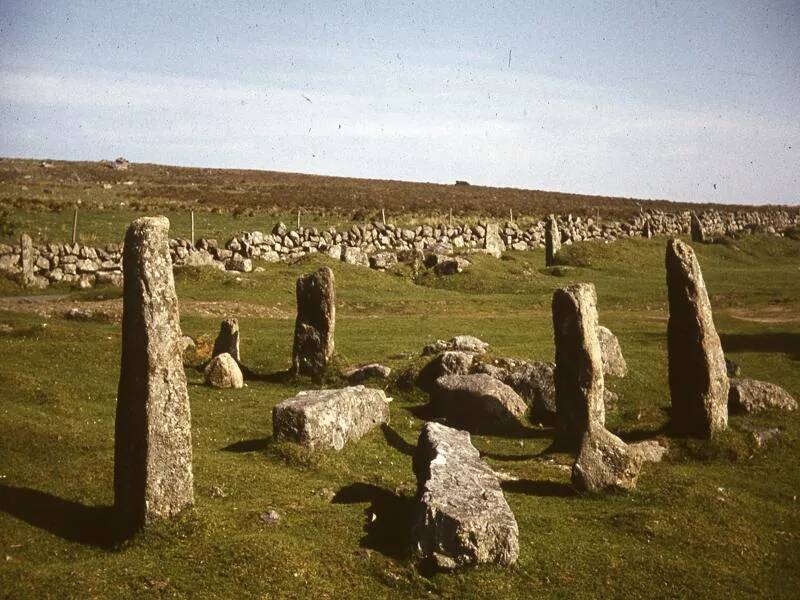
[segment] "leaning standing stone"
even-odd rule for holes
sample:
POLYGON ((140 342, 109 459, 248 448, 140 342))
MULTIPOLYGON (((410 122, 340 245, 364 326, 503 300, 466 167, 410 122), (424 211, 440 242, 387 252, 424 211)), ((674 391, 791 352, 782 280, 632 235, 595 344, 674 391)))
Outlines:
POLYGON ((297 316, 295 328, 293 352, 293 368, 295 373, 317 377, 321 376, 325 371, 334 351, 335 309, 335 279, 331 268, 323 267, 316 272, 300 277, 297 281, 296 289, 297 303, 297 316))
POLYGON ((561 244, 561 236, 557 221, 554 215, 550 215, 546 221, 545 238, 545 256, 546 266, 551 266, 556 264, 556 256, 560 250, 561 244))
POLYGON ((556 423, 555 442, 564 447, 575 448, 580 444, 584 435, 591 425, 603 426, 605 421, 603 363, 597 332, 596 292, 593 284, 577 284, 554 291, 552 307, 556 359, 555 374, 556 402, 556 423))
POLYGON ((186 380, 181 358, 182 338, 168 242, 169 222, 165 217, 148 217, 135 220, 126 231, 123 264, 124 273, 121 364, 115 427, 115 469, 114 476, 115 508, 122 525, 128 529, 135 529, 153 520, 174 515, 193 503, 192 453, 190 408, 186 380))
POLYGON ((698 217, 696 213, 692 212, 690 219, 690 228, 691 238, 693 242, 700 243, 705 243, 705 234, 702 223, 698 217))
POLYGON ((496 474, 481 460, 479 452, 471 443, 469 433, 429 421, 422 429, 413 459, 413 467, 417 480, 419 507, 419 515, 413 531, 418 551, 438 567, 449 569, 481 563, 514 564, 518 558, 519 548, 517 522, 505 498, 496 474))
POLYGON ((691 247, 677 239, 670 239, 667 245, 666 256, 667 283, 669 302, 668 341, 669 379, 672 407, 672 422, 677 432, 688 435, 696 435, 707 438, 727 428, 728 412, 727 408, 729 384, 722 347, 714 325, 710 303, 699 264, 691 247))
POLYGON ((224 353, 229 354, 236 362, 240 361, 239 325, 237 318, 227 318, 221 322, 220 330, 215 342, 213 350, 212 358, 224 353))

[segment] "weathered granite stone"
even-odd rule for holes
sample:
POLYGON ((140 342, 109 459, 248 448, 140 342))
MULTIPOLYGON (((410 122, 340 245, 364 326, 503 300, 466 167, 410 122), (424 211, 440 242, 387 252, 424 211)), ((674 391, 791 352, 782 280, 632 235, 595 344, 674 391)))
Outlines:
POLYGON ((572 484, 580 490, 595 493, 613 490, 629 490, 635 487, 644 457, 642 452, 634 451, 619 438, 600 426, 592 426, 583 437, 578 456, 572 471, 572 484))
POLYGON ((181 354, 181 333, 178 307, 168 246, 169 221, 163 217, 146 217, 135 220, 128 229, 125 238, 123 264, 124 274, 121 365, 116 413, 114 490, 116 514, 125 528, 135 529, 153 520, 174 515, 193 504, 193 484, 190 406, 181 354))
POLYGON ((590 426, 603 426, 605 421, 604 394, 604 381, 601 350, 597 334, 596 292, 593 284, 577 284, 554 291, 552 303, 552 311, 555 340, 555 382, 557 411, 555 441, 562 447, 577 448, 590 426))
POLYGON ((496 474, 480 458, 479 452, 471 443, 469 433, 429 421, 422 429, 413 459, 413 467, 417 480, 419 508, 413 534, 419 554, 439 568, 450 569, 484 563, 510 565, 516 562, 519 553, 518 528, 516 520, 504 496, 496 474))
POLYGON ((497 223, 490 223, 486 225, 485 232, 484 244, 483 248, 484 252, 490 254, 496 258, 500 258, 505 250, 505 245, 499 233, 499 227, 497 223))
POLYGON ((739 364, 732 360, 725 358, 726 372, 729 378, 740 377, 741 373, 741 368, 739 364))
POLYGON ((392 252, 378 252, 369 257, 370 266, 375 269, 382 270, 389 269, 397 265, 397 255, 392 252))
POLYGON ((241 361, 240 354, 240 336, 238 319, 234 318, 227 318, 221 322, 220 330, 213 346, 212 358, 224 353, 229 354, 237 363, 241 361))
POLYGON ((27 234, 24 233, 20 235, 20 258, 19 263, 21 268, 22 282, 25 287, 33 286, 35 282, 33 248, 32 238, 27 234))
POLYGON ((618 339, 608 328, 598 324, 597 331, 598 339, 600 344, 604 375, 608 375, 618 377, 625 377, 627 374, 627 365, 622 353, 618 339))
POLYGON ((335 325, 335 280, 333 272, 329 267, 323 267, 316 272, 300 277, 297 281, 296 289, 297 305, 297 316, 295 328, 293 352, 293 368, 295 373, 317 377, 324 373, 335 349, 334 339, 335 325))
POLYGON ((338 451, 349 441, 356 441, 373 428, 383 423, 389 423, 389 400, 382 390, 356 386, 337 389, 299 392, 294 398, 286 400, 273 407, 273 432, 276 439, 292 441, 314 449, 332 448, 338 451))
POLYGON ((523 426, 527 409, 526 402, 510 387, 487 374, 473 374, 469 375, 446 375, 437 379, 430 393, 431 407, 436 414, 443 416, 452 424, 474 431, 493 431, 513 429, 523 426))
POLYGON ((448 349, 456 351, 470 352, 479 354, 483 354, 487 351, 489 344, 474 336, 468 335, 458 335, 446 342, 448 349))
POLYGON ((431 391, 437 379, 445 375, 450 375, 454 374, 463 375, 469 374, 474 360, 474 354, 472 353, 457 351, 446 351, 434 357, 427 365, 421 369, 416 379, 416 385, 426 391, 431 391))
POLYGON ((357 384, 371 378, 380 379, 386 379, 390 376, 392 369, 386 366, 376 363, 371 363, 357 368, 351 369, 344 374, 350 384, 357 384))
POLYGON ((772 409, 792 411, 797 409, 797 401, 783 388, 771 383, 751 379, 735 378, 730 380, 730 387, 728 401, 728 406, 730 411, 750 413, 756 413, 772 409))
POLYGON ((554 215, 549 215, 546 221, 545 236, 545 260, 546 266, 551 266, 556 264, 556 258, 561 246, 561 235, 557 221, 554 215))
POLYGON ((369 258, 365 251, 362 248, 353 246, 344 247, 341 260, 348 264, 369 267, 369 258))
POLYGON ((206 384, 212 387, 219 388, 233 388, 237 389, 242 388, 244 384, 242 372, 236 360, 228 353, 221 353, 214 356, 204 370, 205 380, 206 384))
POLYGON ((698 243, 703 243, 706 241, 704 229, 702 223, 696 214, 692 211, 690 219, 690 225, 691 241, 698 243))
POLYGON ((672 404, 672 422, 676 431, 681 434, 709 437, 727 428, 728 414, 727 408, 729 384, 722 348, 714 325, 711 308, 700 267, 693 251, 688 245, 676 239, 670 239, 667 244, 666 259, 667 284, 669 300, 669 316, 667 336, 669 365, 669 381, 672 404))
POLYGON ((435 274, 439 276, 447 276, 462 272, 472 264, 467 260, 458 256, 452 257, 445 257, 434 265, 433 269, 435 274))
POLYGON ((480 362, 472 372, 484 372, 503 382, 519 394, 530 408, 531 418, 546 422, 551 422, 555 420, 556 409, 554 373, 555 363, 515 361, 502 360, 504 366, 495 366, 480 362))

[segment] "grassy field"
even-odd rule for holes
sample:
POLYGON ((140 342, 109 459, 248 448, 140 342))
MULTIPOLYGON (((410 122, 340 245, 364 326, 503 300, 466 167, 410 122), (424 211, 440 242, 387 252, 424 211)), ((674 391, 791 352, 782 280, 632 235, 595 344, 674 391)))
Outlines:
MULTIPOLYGON (((374 272, 312 256, 294 265, 264 265, 264 272, 236 276, 208 270, 185 269, 176 275, 185 334, 214 338, 220 318, 208 306, 240 316, 243 363, 263 377, 236 391, 207 389, 198 370, 187 368, 192 407, 196 508, 178 520, 157 526, 119 545, 108 534, 112 497, 114 411, 119 364, 120 326, 104 321, 75 322, 57 315, 73 304, 90 307, 118 303, 119 290, 99 289, 53 300, 53 316, 47 319, 24 308, 0 315, 0 597, 316 598, 471 597, 500 598, 796 597, 800 584, 800 416, 794 412, 731 417, 731 430, 712 443, 669 438, 671 450, 664 462, 645 466, 636 492, 599 497, 578 496, 569 484, 570 455, 548 452, 552 431, 533 422, 523 437, 473 436, 473 441, 491 467, 519 478, 502 484, 520 528, 520 559, 514 568, 481 567, 454 573, 424 573, 417 569, 409 548, 409 520, 415 489, 410 459, 422 422, 417 416, 426 399, 420 392, 403 392, 389 381, 392 424, 335 453, 312 455, 271 439, 271 406, 313 384, 279 376, 290 363, 295 277, 327 263, 335 270, 338 288, 337 349, 341 366, 379 360, 400 371, 415 362, 424 344, 458 334, 474 334, 490 343, 492 355, 551 361, 553 352, 550 300, 553 289, 575 280, 596 283, 601 321, 618 335, 629 366, 629 377, 607 382, 620 396, 619 408, 608 416, 608 427, 630 441, 661 436, 667 420, 665 238, 566 247, 562 255, 566 268, 544 269, 543 252, 509 253, 501 260, 476 255, 472 269, 448 278, 374 272), (781 426, 785 435, 765 449, 756 449, 746 428, 755 425, 781 426), (282 516, 278 524, 268 525, 259 516, 272 508, 282 516)), ((761 236, 697 248, 726 354, 741 364, 745 376, 773 381, 800 398, 800 241, 761 236)))
MULTIPOLYGON (((124 171, 116 171, 97 162, 52 161, 49 169, 40 165, 42 161, 0 158, 0 209, 6 208, 19 231, 29 231, 37 240, 63 242, 71 239, 73 209, 80 208, 79 232, 84 243, 118 241, 125 226, 136 216, 156 210, 171 217, 176 235, 189 236, 189 210, 197 212, 197 236, 229 238, 234 230, 270 230, 279 219, 294 225, 299 210, 303 226, 341 225, 380 219, 383 208, 389 220, 401 225, 444 221, 452 215, 458 221, 475 220, 479 217, 508 218, 512 210, 515 219, 524 224, 554 213, 620 219, 639 213, 640 207, 669 211, 702 210, 722 205, 675 203, 666 201, 602 197, 546 191, 343 178, 263 171, 191 168, 136 163, 124 171), (230 224, 230 213, 236 219, 230 224)), ((14 238, 0 229, 0 243, 14 238)), ((740 209, 754 207, 725 207, 740 209)))

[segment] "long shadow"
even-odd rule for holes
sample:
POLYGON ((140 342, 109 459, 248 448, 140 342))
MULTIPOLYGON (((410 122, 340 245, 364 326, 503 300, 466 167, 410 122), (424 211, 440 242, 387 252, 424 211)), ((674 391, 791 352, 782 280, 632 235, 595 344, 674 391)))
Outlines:
POLYGON ((427 421, 439 421, 456 428, 465 430, 478 435, 488 435, 511 439, 542 439, 552 437, 554 429, 550 427, 546 428, 536 428, 523 425, 502 425, 476 421, 476 419, 460 418, 456 415, 447 416, 436 410, 431 403, 421 405, 407 406, 403 408, 420 420, 427 421))
POLYGON ((248 440, 243 440, 233 443, 221 449, 224 451, 238 453, 254 452, 263 451, 269 447, 273 440, 272 436, 264 438, 260 438, 248 440))
POLYGON ((0 484, 0 510, 5 512, 29 524, 47 531, 66 540, 111 550, 126 538, 115 522, 113 506, 88 506, 72 501, 57 497, 48 493, 29 488, 9 486, 0 484))
POLYGON ((335 504, 371 503, 367 513, 365 528, 366 535, 360 541, 360 546, 380 552, 388 557, 399 560, 409 557, 412 549, 411 534, 416 504, 414 499, 399 496, 392 492, 374 485, 360 482, 351 484, 340 489, 331 501, 335 504))
POLYGON ((625 432, 616 433, 624 442, 629 443, 655 439, 658 435, 667 435, 671 433, 669 423, 665 423, 664 425, 655 429, 636 429, 625 432))
POLYGON ((575 489, 569 484, 544 480, 519 480, 515 481, 505 481, 501 482, 502 489, 507 492, 516 493, 546 497, 571 497, 579 495, 575 489))
POLYGON ((481 458, 488 458, 503 462, 517 462, 531 460, 541 457, 546 452, 542 451, 543 452, 532 454, 505 454, 489 452, 481 452, 481 458))
POLYGON ((385 439, 389 446, 408 456, 413 456, 416 449, 416 446, 405 441, 405 439, 396 432, 392 427, 387 424, 381 424, 381 430, 385 439))
POLYGON ((720 333, 720 337, 723 348, 726 352, 735 352, 742 351, 774 353, 783 353, 789 355, 792 360, 800 361, 800 334, 785 332, 769 332, 757 334, 728 334, 720 333))

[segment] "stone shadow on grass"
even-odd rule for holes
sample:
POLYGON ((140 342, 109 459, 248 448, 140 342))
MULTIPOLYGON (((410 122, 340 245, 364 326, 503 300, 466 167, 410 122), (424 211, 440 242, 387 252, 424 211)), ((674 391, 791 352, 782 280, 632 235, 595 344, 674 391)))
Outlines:
POLYGON ((572 485, 565 483, 546 480, 511 480, 509 481, 502 481, 500 485, 504 492, 519 493, 530 495, 546 497, 571 497, 579 495, 572 485))
POLYGON ((415 445, 409 443, 388 424, 385 423, 381 425, 381 430, 386 441, 389 446, 408 456, 413 456, 416 449, 415 445))
POLYGON ((238 453, 257 452, 267 450, 272 443, 273 439, 272 435, 264 438, 259 438, 239 441, 222 448, 223 451, 238 453))
POLYGON ((105 549, 112 549, 127 537, 115 521, 115 514, 112 506, 88 506, 34 489, 0 484, 0 510, 35 527, 43 529, 66 540, 105 549))
POLYGON ((789 355, 792 360, 800 361, 800 334, 785 332, 769 332, 754 334, 730 334, 720 333, 719 335, 724 352, 754 352, 781 353, 789 355))
POLYGON ((335 495, 332 504, 346 504, 369 503, 370 507, 366 511, 365 535, 360 542, 361 546, 381 553, 390 558, 402 560, 411 556, 412 548, 412 529, 416 506, 416 499, 400 496, 390 491, 371 484, 359 482, 342 487, 335 495))

